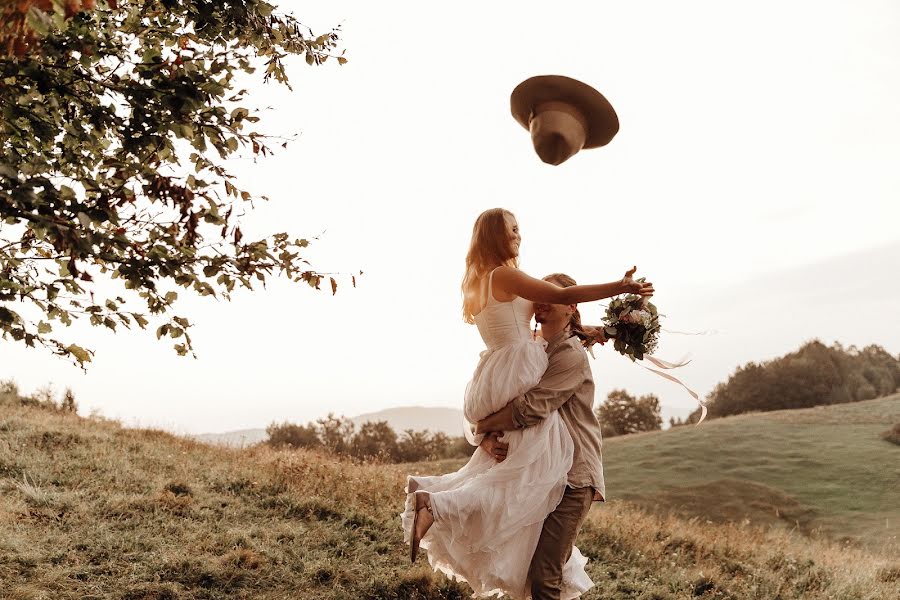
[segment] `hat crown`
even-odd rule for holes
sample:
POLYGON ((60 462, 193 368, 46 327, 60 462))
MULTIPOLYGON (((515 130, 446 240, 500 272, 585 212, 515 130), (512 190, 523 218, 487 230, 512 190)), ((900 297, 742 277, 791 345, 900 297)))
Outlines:
MULTIPOLYGON (((551 164, 559 164, 580 150, 599 147, 608 144, 619 130, 618 118, 612 106, 602 94, 592 87, 580 81, 562 75, 541 75, 529 78, 519 84, 511 93, 510 102, 512 116, 526 129, 531 131, 535 148, 542 160, 551 164), (544 113, 548 114, 541 120, 548 121, 552 119, 549 115, 555 111, 548 106, 561 104, 569 106, 564 110, 580 124, 585 136, 581 143, 574 139, 576 127, 570 121, 563 126, 567 133, 549 134, 538 140, 532 128, 532 122, 544 113)), ((562 117, 556 117, 557 125, 571 120, 562 117)))
POLYGON ((583 122, 569 111, 556 109, 550 109, 539 112, 533 116, 529 125, 534 148, 541 160, 547 164, 558 165, 566 160, 582 149, 585 143, 587 132, 583 122))

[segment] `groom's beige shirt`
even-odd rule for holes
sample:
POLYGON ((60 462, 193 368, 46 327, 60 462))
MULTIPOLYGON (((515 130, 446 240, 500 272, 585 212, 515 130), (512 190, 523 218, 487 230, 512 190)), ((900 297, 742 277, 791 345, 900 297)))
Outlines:
POLYGON ((587 354, 578 338, 566 330, 549 339, 547 349, 549 365, 537 386, 512 401, 513 419, 520 428, 538 424, 557 409, 574 442, 573 464, 568 475, 568 485, 574 488, 591 487, 601 496, 595 499, 605 500, 605 488, 602 463, 602 440, 599 423, 593 411, 594 384, 587 354))

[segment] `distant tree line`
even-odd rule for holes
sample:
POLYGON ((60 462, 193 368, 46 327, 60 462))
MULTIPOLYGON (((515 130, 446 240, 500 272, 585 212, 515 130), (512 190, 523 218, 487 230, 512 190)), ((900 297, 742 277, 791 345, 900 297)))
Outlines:
POLYGON ((267 428, 268 438, 267 443, 273 447, 316 448, 332 453, 361 459, 395 463, 470 457, 475 449, 462 437, 452 437, 442 432, 420 431, 409 429, 398 435, 386 421, 365 422, 357 429, 354 423, 345 417, 338 417, 330 414, 325 418, 303 425, 286 422, 279 424, 273 423, 267 428))
MULTIPOLYGON (((895 357, 878 345, 870 345, 860 350, 853 346, 845 348, 838 342, 829 347, 817 340, 805 344, 797 351, 778 358, 760 363, 751 362, 741 367, 726 381, 717 385, 708 398, 709 417, 719 417, 749 412, 804 408, 815 406, 862 401, 894 393, 900 386, 900 357, 895 357)), ((695 423, 700 414, 698 409, 688 417, 687 421, 695 423)))
MULTIPOLYGON (((739 368, 724 382, 717 385, 708 398, 709 418, 752 412, 802 408, 867 400, 894 393, 900 388, 900 360, 878 345, 870 345, 860 349, 835 343, 829 347, 816 340, 785 356, 761 363, 751 362, 739 368)), ((386 421, 365 422, 358 429, 348 418, 331 415, 308 424, 272 423, 267 429, 269 445, 276 447, 319 448, 331 453, 384 462, 409 462, 468 457, 476 450, 462 437, 452 437, 440 432, 406 430, 399 435, 386 421)), ((595 412, 601 426, 602 436, 609 437, 662 429, 659 398, 652 394, 636 397, 623 390, 613 390, 595 412)), ((29 396, 21 396, 15 382, 0 380, 0 404, 11 402, 76 413, 77 405, 73 393, 68 388, 59 400, 48 386, 29 396)), ((674 426, 697 422, 700 413, 699 408, 684 419, 670 418, 669 425, 674 426)), ((900 437, 896 428, 883 436, 893 442, 900 437)))

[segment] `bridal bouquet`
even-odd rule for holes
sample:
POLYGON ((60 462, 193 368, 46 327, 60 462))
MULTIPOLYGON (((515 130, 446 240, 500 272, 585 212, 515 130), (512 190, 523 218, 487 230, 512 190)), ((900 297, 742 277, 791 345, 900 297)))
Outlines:
POLYGON ((659 338, 660 326, 657 308, 645 298, 632 294, 621 297, 611 299, 606 311, 606 315, 603 319, 604 325, 604 331, 607 337, 614 339, 614 349, 620 353, 627 356, 633 361, 642 359, 656 350, 659 338))
POLYGON ((682 360, 678 362, 670 362, 651 356, 656 350, 661 329, 657 308, 648 298, 633 294, 611 298, 606 311, 603 330, 606 337, 614 340, 614 349, 623 355, 628 356, 632 361, 645 360, 658 368, 655 369, 641 364, 646 369, 664 378, 680 385, 698 402, 701 408, 701 416, 697 422, 698 426, 707 416, 706 401, 677 378, 665 371, 679 368, 688 364, 690 360, 682 360))

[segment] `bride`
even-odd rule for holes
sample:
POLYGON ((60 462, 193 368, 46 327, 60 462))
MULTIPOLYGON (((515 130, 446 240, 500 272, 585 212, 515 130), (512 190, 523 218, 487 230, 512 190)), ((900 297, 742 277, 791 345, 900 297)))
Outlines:
MULTIPOLYGON (((509 445, 506 459, 499 463, 480 447, 459 471, 443 475, 408 477, 405 511, 400 514, 406 540, 410 542, 411 561, 415 561, 419 547, 426 549, 431 566, 452 578, 468 582, 477 597, 506 593, 513 598, 528 598, 527 571, 545 519, 562 499, 573 458, 574 441, 556 411, 538 425, 506 433, 503 440, 509 445)), ((462 284, 464 320, 477 326, 486 348, 466 389, 463 411, 468 422, 474 424, 504 407, 511 400, 537 385, 548 365, 544 342, 530 333, 533 303, 571 304, 602 299, 625 292, 652 294, 652 285, 631 280, 631 270, 623 280, 604 284, 563 287, 530 277, 518 269, 518 252, 521 239, 516 218, 507 210, 497 208, 485 211, 475 221, 462 284)), ((574 598, 593 585, 583 568, 587 561, 575 548, 563 571, 564 597, 574 598)), ((466 432, 474 444, 481 442, 466 432)))

